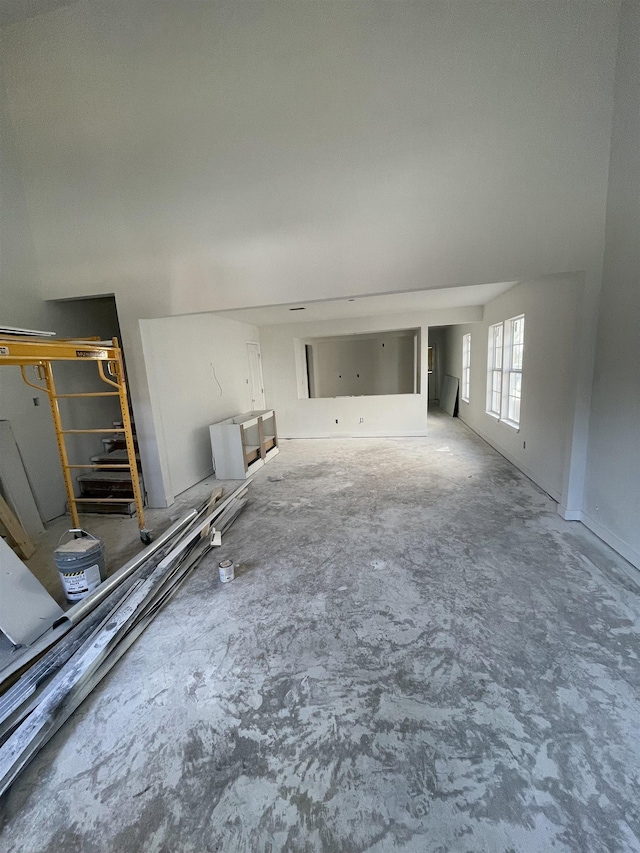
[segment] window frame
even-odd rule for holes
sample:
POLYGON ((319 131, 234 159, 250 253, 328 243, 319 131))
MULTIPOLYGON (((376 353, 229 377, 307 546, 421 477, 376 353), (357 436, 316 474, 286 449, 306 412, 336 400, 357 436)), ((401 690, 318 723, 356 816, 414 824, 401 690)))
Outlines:
POLYGON ((489 326, 488 333, 487 383, 486 394, 486 414, 517 430, 520 428, 524 355, 524 339, 525 315, 523 313, 489 326))
POLYGON ((470 401, 470 378, 471 356, 471 333, 465 333, 462 338, 462 367, 461 400, 468 404, 470 401))
POLYGON ((499 420, 501 415, 502 395, 502 376, 504 329, 504 321, 489 326, 488 333, 487 387, 486 400, 486 413, 499 420))
POLYGON ((521 415, 522 381, 524 346, 524 334, 525 318, 523 313, 505 321, 505 342, 503 368, 503 390, 502 411, 506 414, 502 415, 501 420, 508 425, 519 430, 521 415), (517 393, 511 393, 517 385, 517 393), (521 322, 521 328, 517 328, 521 322))

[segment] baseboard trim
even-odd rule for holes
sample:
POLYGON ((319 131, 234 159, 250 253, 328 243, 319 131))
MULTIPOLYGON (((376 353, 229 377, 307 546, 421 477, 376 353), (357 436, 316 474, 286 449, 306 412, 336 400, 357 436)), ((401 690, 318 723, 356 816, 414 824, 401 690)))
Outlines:
POLYGON ((386 438, 391 439, 414 438, 422 438, 427 436, 427 431, 422 431, 395 433, 383 432, 385 433, 376 433, 358 434, 351 432, 347 432, 338 434, 322 433, 318 433, 311 435, 302 435, 298 434, 284 435, 279 428, 279 440, 307 440, 344 439, 373 439, 386 438))
POLYGON ((580 521, 597 536, 636 568, 640 570, 640 552, 639 552, 603 525, 583 512, 580 521))
POLYGON ((488 436, 478 429, 472 426, 466 421, 458 415, 459 420, 469 429, 477 435, 497 452, 511 463, 534 483, 538 486, 557 503, 559 503, 561 496, 560 492, 546 483, 519 460, 493 441, 488 436))
POLYGON ((559 504, 557 509, 558 513, 564 520, 569 521, 577 521, 581 522, 583 518, 583 514, 581 510, 571 510, 567 509, 563 504, 559 504))

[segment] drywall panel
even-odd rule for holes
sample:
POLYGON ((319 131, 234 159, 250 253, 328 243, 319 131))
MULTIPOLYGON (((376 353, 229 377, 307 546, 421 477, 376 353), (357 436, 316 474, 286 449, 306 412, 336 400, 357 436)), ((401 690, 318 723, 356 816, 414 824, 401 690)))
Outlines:
MULTIPOLYGON (((468 322, 481 320, 482 307, 436 312, 423 316, 414 314, 261 327, 261 336, 265 385, 268 405, 276 410, 280 437, 299 438, 345 436, 385 436, 422 435, 426 434, 427 396, 426 382, 420 382, 419 393, 308 399, 303 355, 305 341, 313 338, 352 334, 365 334, 418 327, 422 341, 426 341, 428 322, 468 322)), ((426 347, 420 345, 420 377, 426 377, 426 347)))
POLYGON ((371 336, 354 336, 349 339, 337 339, 322 341, 308 341, 304 346, 311 346, 313 351, 310 366, 314 378, 315 392, 309 396, 322 397, 410 394, 414 391, 416 370, 415 359, 415 335, 393 334, 371 336))
POLYGON ((209 425, 251 409, 247 342, 260 340, 257 327, 208 314, 140 321, 149 384, 151 404, 161 428, 159 434, 160 449, 167 461, 170 488, 168 494, 170 499, 213 472, 209 425))
POLYGON ((372 338, 353 338, 349 340, 310 342, 314 352, 312 361, 315 372, 316 397, 324 397, 349 396, 374 394, 375 378, 373 367, 373 360, 376 349, 372 338))
POLYGON ((374 377, 373 388, 373 393, 384 394, 412 394, 416 385, 416 347, 419 343, 417 335, 388 336, 383 340, 376 340, 372 361, 372 368, 374 377))
POLYGON ((624 2, 621 7, 620 32, 615 89, 615 105, 608 194, 605 262, 600 308, 590 425, 586 491, 583 521, 633 563, 640 567, 640 331, 640 3, 624 2))
POLYGON ((521 283, 485 306, 484 319, 479 324, 454 326, 448 330, 445 354, 446 372, 461 379, 462 337, 468 331, 471 335, 471 371, 469 403, 459 400, 459 417, 508 458, 557 500, 561 500, 564 485, 564 472, 569 459, 575 401, 575 379, 577 368, 575 356, 576 319, 581 295, 581 285, 579 276, 567 276, 521 283), (525 314, 525 336, 520 429, 516 429, 486 413, 488 326, 521 314, 525 314))
POLYGON ((460 381, 457 377, 453 377, 445 373, 443 385, 443 390, 440 401, 440 409, 452 417, 456 414, 458 398, 458 392, 460 381))

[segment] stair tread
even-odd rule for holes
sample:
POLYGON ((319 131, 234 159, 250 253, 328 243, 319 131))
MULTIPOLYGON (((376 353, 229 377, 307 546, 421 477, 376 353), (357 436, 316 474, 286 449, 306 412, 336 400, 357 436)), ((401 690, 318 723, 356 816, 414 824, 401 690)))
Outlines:
POLYGON ((108 470, 104 471, 100 470, 81 475, 77 478, 79 482, 97 481, 124 482, 126 481, 131 482, 132 477, 130 472, 124 469, 118 470, 108 470))

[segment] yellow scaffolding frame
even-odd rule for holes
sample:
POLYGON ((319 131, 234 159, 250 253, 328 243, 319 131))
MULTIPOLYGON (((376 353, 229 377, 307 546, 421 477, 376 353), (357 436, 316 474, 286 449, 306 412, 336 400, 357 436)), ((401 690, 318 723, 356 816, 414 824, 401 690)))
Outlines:
POLYGON ((70 339, 37 339, 20 336, 0 336, 0 365, 20 365, 22 377, 26 384, 48 395, 53 418, 69 508, 74 528, 80 528, 77 504, 87 503, 129 503, 131 498, 77 498, 75 494, 71 473, 71 469, 125 469, 130 470, 140 536, 143 542, 151 541, 150 533, 145 526, 144 511, 129 411, 129 404, 121 349, 116 338, 111 341, 100 341, 96 338, 70 339), (104 397, 119 397, 122 424, 122 428, 88 429, 64 429, 58 401, 62 399, 104 397), (82 464, 69 464, 64 436, 76 434, 120 434, 124 436, 127 453, 127 463, 117 464, 96 463, 82 464), (96 362, 100 380, 117 390, 63 394, 58 394, 55 385, 52 363, 61 361, 84 362, 96 362), (44 385, 34 383, 28 379, 24 369, 29 366, 34 366, 38 378, 44 385))

